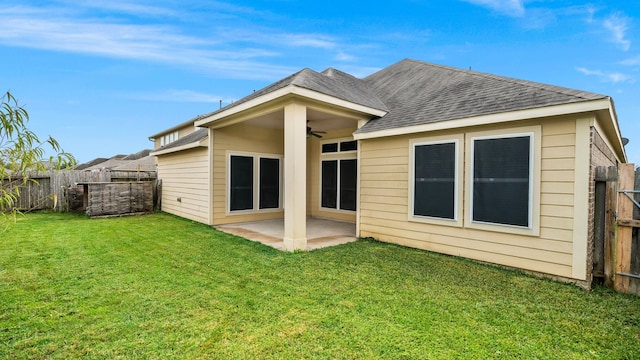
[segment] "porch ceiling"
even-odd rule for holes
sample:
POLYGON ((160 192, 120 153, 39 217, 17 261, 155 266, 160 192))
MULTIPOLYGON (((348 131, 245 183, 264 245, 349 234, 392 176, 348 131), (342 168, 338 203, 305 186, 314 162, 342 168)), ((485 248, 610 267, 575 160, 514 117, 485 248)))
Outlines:
MULTIPOLYGON (((351 118, 324 112, 311 108, 307 108, 307 115, 308 125, 315 131, 330 131, 353 127, 357 126, 357 120, 351 118)), ((284 110, 281 109, 276 111, 258 116, 245 121, 245 123, 253 126, 265 128, 284 129, 284 110)))

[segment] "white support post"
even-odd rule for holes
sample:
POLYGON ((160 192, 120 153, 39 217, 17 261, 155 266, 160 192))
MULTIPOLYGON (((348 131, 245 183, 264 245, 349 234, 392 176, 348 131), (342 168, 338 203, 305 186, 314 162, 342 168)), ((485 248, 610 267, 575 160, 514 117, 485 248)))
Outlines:
POLYGON ((285 194, 284 209, 284 246, 287 251, 306 250, 307 246, 306 221, 306 159, 307 155, 306 142, 306 107, 293 102, 285 106, 284 111, 284 187, 285 194))

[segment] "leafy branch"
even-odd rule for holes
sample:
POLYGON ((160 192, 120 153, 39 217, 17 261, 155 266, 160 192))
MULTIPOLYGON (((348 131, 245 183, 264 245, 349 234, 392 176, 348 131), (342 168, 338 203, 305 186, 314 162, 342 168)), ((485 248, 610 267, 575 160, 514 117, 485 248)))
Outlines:
POLYGON ((28 112, 20 105, 15 97, 9 91, 0 98, 0 212, 5 223, 16 217, 19 212, 15 205, 20 195, 20 190, 30 182, 37 183, 36 180, 30 179, 28 175, 29 171, 42 172, 48 170, 45 164, 46 160, 58 170, 73 167, 76 161, 73 155, 64 151, 58 141, 50 136, 42 140, 32 131, 27 128, 29 117, 28 112), (55 154, 45 159, 47 152, 55 154))

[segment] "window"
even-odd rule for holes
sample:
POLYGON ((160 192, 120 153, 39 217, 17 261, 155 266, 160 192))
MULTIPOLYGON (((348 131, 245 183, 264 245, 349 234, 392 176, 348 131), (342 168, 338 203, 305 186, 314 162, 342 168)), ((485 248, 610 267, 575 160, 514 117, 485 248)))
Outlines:
POLYGON ((178 130, 173 132, 165 135, 160 138, 160 146, 168 145, 169 144, 177 140, 178 140, 179 134, 178 130))
POLYGON ((413 199, 413 215, 443 219, 456 220, 457 192, 457 152, 458 142, 448 142, 418 143, 414 144, 413 199))
POLYGON ((280 196, 280 163, 279 159, 269 158, 260 158, 260 172, 259 176, 260 180, 259 195, 259 209, 266 209, 279 208, 280 196))
POLYGON ((326 142, 321 145, 321 150, 322 154, 335 153, 349 152, 353 152, 357 151, 357 140, 345 140, 347 141, 326 142))
POLYGON ((352 211, 356 211, 357 165, 357 159, 337 159, 335 160, 323 160, 321 163, 321 207, 326 208, 352 211))
POLYGON ((473 222, 504 225, 526 228, 532 228, 532 213, 533 173, 532 168, 533 134, 529 133, 508 136, 472 138, 472 152, 471 215, 473 222))
POLYGON ((354 141, 345 141, 340 143, 340 150, 341 152, 356 151, 357 149, 357 141, 353 140, 354 141))
POLYGON ((322 171, 321 175, 322 179, 321 196, 321 206, 325 208, 337 208, 337 184, 338 164, 338 160, 327 160, 322 162, 322 171))
POLYGON ((344 160, 340 160, 340 171, 339 194, 339 208, 343 210, 356 211, 356 198, 357 176, 357 159, 346 159, 344 160))
POLYGON ((357 183, 357 160, 353 157, 358 148, 358 141, 346 138, 329 140, 321 143, 321 153, 324 159, 321 162, 321 185, 320 204, 321 208, 351 211, 356 211, 357 183))
POLYGON ((281 189, 281 179, 280 158, 255 155, 231 155, 229 159, 229 211, 256 210, 256 203, 258 210, 269 209, 279 209, 281 205, 280 199, 281 189))
POLYGON ((326 144, 322 144, 322 153, 334 153, 338 152, 338 143, 324 143, 326 144))
POLYGON ((253 172, 253 157, 249 156, 231 156, 230 165, 230 211, 245 210, 253 209, 253 195, 254 191, 253 186, 254 179, 253 172))

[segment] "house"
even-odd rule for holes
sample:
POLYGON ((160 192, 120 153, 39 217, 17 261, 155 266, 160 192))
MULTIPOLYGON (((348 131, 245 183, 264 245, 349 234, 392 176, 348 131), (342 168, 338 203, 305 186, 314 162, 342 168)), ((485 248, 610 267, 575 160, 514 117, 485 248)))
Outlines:
POLYGON ((573 281, 590 282, 593 250, 594 170, 596 166, 616 166, 627 161, 612 99, 608 96, 406 59, 361 79, 331 68, 320 73, 309 69, 302 70, 217 111, 203 115, 153 136, 158 146, 152 154, 158 157, 158 176, 163 180, 162 210, 213 226, 241 222, 284 218, 284 245, 287 250, 306 249, 306 217, 324 218, 354 223, 357 236, 523 269, 573 281))
POLYGON ((146 172, 155 172, 156 170, 155 157, 150 155, 151 150, 145 149, 133 154, 127 155, 116 155, 109 158, 97 158, 86 163, 79 164, 74 168, 75 170, 90 171, 110 171, 133 172, 137 172, 141 171, 146 172))

